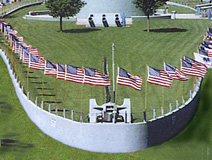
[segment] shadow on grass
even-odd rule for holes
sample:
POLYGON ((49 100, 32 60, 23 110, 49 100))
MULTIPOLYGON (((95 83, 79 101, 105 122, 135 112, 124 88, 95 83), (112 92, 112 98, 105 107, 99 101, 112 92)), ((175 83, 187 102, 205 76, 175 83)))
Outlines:
POLYGON ((4 16, 4 18, 17 18, 17 16, 13 15, 6 15, 8 16, 4 16))
MULTIPOLYGON (((43 82, 32 82, 30 83, 37 84, 43 84, 43 82)), ((49 82, 44 82, 44 84, 47 84, 49 82)))
POLYGON ((61 32, 68 33, 85 33, 97 31, 100 31, 100 29, 95 29, 88 28, 84 29, 76 29, 64 30, 61 32))
POLYGON ((1 99, 0 97, 0 114, 3 113, 11 113, 13 111, 13 107, 9 104, 8 105, 6 96, 2 95, 0 95, 1 99))
POLYGON ((13 134, 9 133, 11 134, 6 134, 0 138, 1 147, 0 148, 0 152, 3 154, 7 152, 18 152, 23 153, 21 152, 26 151, 26 149, 34 148, 34 145, 29 143, 25 143, 18 140, 20 135, 19 134, 11 133, 13 134))
MULTIPOLYGON (((43 96, 55 96, 55 94, 43 94, 43 96)), ((38 94, 38 96, 42 96, 42 94, 38 94)))
MULTIPOLYGON (((164 28, 160 29, 150 29, 150 32, 154 32, 163 33, 176 32, 184 32, 189 31, 187 29, 173 28, 164 28)), ((148 30, 143 30, 146 31, 148 30)))
POLYGON ((35 89, 42 90, 42 89, 45 90, 54 90, 54 88, 37 88, 35 89))
POLYGON ((211 117, 212 110, 211 106, 212 102, 211 95, 211 90, 212 84, 211 82, 212 78, 209 78, 209 75, 208 78, 204 80, 201 91, 200 99, 199 104, 197 111, 189 125, 187 126, 185 130, 178 135, 174 140, 175 142, 194 141, 192 140, 202 141, 208 143, 210 142, 210 138, 212 129, 212 126, 210 126, 211 117))
MULTIPOLYGON (((57 102, 55 101, 45 101, 42 103, 47 103, 52 104, 57 102)), ((63 102, 61 102, 61 101, 57 101, 58 104, 63 102)))

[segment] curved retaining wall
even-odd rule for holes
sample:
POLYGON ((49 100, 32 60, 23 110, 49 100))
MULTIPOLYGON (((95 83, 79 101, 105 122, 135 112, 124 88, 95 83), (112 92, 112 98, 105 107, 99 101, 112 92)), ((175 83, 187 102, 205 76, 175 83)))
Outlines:
POLYGON ((28 4, 21 6, 9 11, 2 15, 2 17, 5 17, 15 12, 16 11, 17 11, 26 7, 37 5, 40 5, 44 2, 42 1, 38 2, 36 2, 28 4))
POLYGON ((53 138, 67 145, 85 150, 96 152, 119 153, 129 152, 133 152, 147 148, 147 123, 125 124, 98 124, 82 123, 73 121, 50 113, 44 110, 37 106, 32 102, 23 94, 22 90, 19 86, 19 84, 12 73, 9 63, 6 57, 3 52, 0 52, 1 56, 6 64, 18 97, 25 111, 29 117, 39 128, 43 132, 53 138))
POLYGON ((88 4, 84 6, 77 15, 77 18, 86 18, 88 17, 90 13, 118 13, 122 14, 124 12, 126 17, 137 16, 145 15, 143 13, 143 12, 136 8, 135 9, 135 5, 132 2, 132 0, 83 0, 88 4))
POLYGON ((9 62, 4 53, 0 49, 0 54, 6 64, 15 89, 17 95, 25 111, 29 117, 37 126, 40 130, 49 136, 67 145, 77 148, 81 149, 95 152, 118 153, 134 152, 140 150, 163 143, 173 137, 177 134, 184 129, 189 122, 193 115, 197 107, 198 101, 200 94, 201 82, 198 83, 192 96, 194 98, 188 100, 184 105, 170 113, 167 114, 163 117, 159 117, 153 120, 147 122, 122 124, 119 123, 115 124, 103 124, 99 123, 95 124, 85 123, 76 122, 53 114, 46 111, 37 106, 31 101, 27 97, 22 91, 19 84, 17 81, 10 68, 9 62))
POLYGON ((197 92, 192 96, 193 98, 192 100, 191 98, 186 102, 185 106, 182 106, 178 109, 174 111, 170 114, 167 114, 167 116, 159 118, 155 120, 149 121, 147 122, 148 132, 148 147, 158 145, 170 139, 175 136, 185 128, 190 121, 195 112, 198 105, 198 101, 200 96, 201 83, 203 82, 200 82, 198 88, 196 88, 197 92))

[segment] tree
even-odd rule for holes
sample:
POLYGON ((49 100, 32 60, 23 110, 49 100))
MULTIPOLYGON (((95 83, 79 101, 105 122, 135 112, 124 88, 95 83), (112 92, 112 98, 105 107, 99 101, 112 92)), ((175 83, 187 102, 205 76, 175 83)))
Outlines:
POLYGON ((54 17, 59 17, 60 19, 60 31, 62 31, 62 18, 65 17, 70 17, 70 16, 72 17, 78 13, 79 13, 80 9, 85 5, 87 4, 83 1, 79 0, 49 0, 47 1, 46 2, 46 6, 49 10, 50 8, 50 15, 54 17))
POLYGON ((150 15, 154 15, 152 14, 155 13, 156 9, 160 8, 159 7, 164 5, 165 4, 167 3, 165 2, 169 0, 133 0, 134 5, 135 3, 136 8, 138 8, 144 12, 144 13, 147 17, 147 32, 149 32, 150 28, 150 15))

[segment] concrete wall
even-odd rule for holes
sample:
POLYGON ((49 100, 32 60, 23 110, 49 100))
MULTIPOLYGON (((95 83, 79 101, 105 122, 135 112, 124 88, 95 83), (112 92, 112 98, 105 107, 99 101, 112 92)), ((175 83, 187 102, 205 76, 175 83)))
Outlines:
POLYGON ((88 17, 90 13, 118 13, 122 14, 124 12, 126 17, 137 16, 145 15, 140 10, 136 9, 134 3, 133 5, 132 0, 83 0, 88 4, 81 9, 80 13, 77 14, 77 18, 86 18, 88 17))
POLYGON ((27 4, 16 8, 9 11, 3 14, 2 17, 5 17, 21 9, 32 6, 37 5, 39 5, 43 3, 43 1, 39 1, 41 2, 36 2, 27 4))
POLYGON ((96 152, 123 153, 121 152, 133 152, 147 148, 147 127, 146 123, 126 124, 97 124, 83 123, 77 122, 64 118, 57 116, 46 111, 37 106, 33 103, 23 94, 21 89, 10 69, 10 65, 3 52, 0 51, 1 56, 6 64, 18 97, 24 109, 29 117, 38 127, 43 132, 53 138, 67 145, 85 150, 96 152))
POLYGON ((185 128, 190 121, 194 114, 198 105, 198 102, 200 94, 201 82, 199 87, 198 85, 196 89, 197 91, 198 92, 194 92, 192 97, 194 98, 188 100, 185 105, 174 111, 173 112, 172 114, 168 114, 163 117, 157 118, 156 120, 148 121, 147 125, 148 127, 148 147, 158 145, 174 137, 175 136, 185 128))
POLYGON ((191 119, 195 112, 200 94, 201 82, 198 83, 192 96, 184 105, 172 112, 167 114, 163 117, 159 117, 146 123, 129 123, 105 124, 97 123, 99 124, 83 123, 77 122, 55 115, 44 110, 37 106, 26 97, 19 86, 19 84, 12 73, 8 60, 3 52, 0 49, 0 54, 6 64, 15 89, 18 97, 24 109, 29 117, 38 127, 43 132, 49 136, 67 145, 81 149, 96 152, 119 153, 134 152, 140 150, 145 149, 152 146, 160 144, 168 140, 176 135, 185 128, 191 119))

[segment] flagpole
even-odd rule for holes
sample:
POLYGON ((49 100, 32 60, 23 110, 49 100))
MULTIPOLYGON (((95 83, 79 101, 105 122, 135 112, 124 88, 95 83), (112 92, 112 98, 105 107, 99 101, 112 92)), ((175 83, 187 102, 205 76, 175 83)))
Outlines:
MULTIPOLYGON (((118 84, 116 80, 116 89, 115 94, 116 92, 115 96, 115 100, 114 111, 114 122, 116 122, 116 118, 117 106, 116 108, 117 100, 117 88, 118 84)), ((117 77, 118 75, 119 67, 118 66, 117 73, 117 77)), ((116 79, 117 79, 117 78, 116 77, 116 79)))
MULTIPOLYGON (((194 91, 194 77, 192 75, 192 87, 194 91)), ((194 59, 194 54, 192 54, 192 59, 194 59)))
MULTIPOLYGON (((178 84, 178 103, 180 100, 180 85, 181 81, 179 79, 178 84)), ((179 62, 179 68, 182 68, 180 67, 181 65, 181 60, 179 59, 180 64, 179 62)))
MULTIPOLYGON (((13 63, 14 67, 14 73, 15 71, 15 64, 16 64, 15 60, 16 62, 15 58, 16 58, 15 54, 11 49, 11 53, 13 56, 14 65, 13 63)), ((10 49, 10 46, 9 47, 10 49)))
POLYGON ((163 117, 164 115, 164 111, 165 113, 164 108, 164 87, 162 87, 162 90, 163 94, 162 92, 163 96, 162 106, 163 108, 163 117))
MULTIPOLYGON (((56 111, 56 107, 57 107, 57 73, 55 77, 55 111, 56 111)), ((57 67, 56 69, 58 70, 58 65, 56 65, 57 67)), ((59 72, 57 71, 57 72, 59 72)), ((56 63, 57 64, 57 63, 56 63)))
POLYGON ((180 100, 180 85, 181 81, 179 79, 178 84, 178 103, 180 100))
MULTIPOLYGON (((146 79, 145 92, 145 112, 147 112, 147 90, 148 92, 147 88, 148 90, 147 86, 148 88, 147 83, 147 78, 146 79)), ((148 76, 148 67, 146 71, 146 77, 149 77, 148 76)), ((147 68, 148 66, 146 65, 147 68)))
POLYGON ((22 73, 22 86, 23 84, 23 80, 24 82, 23 77, 23 71, 24 73, 23 64, 23 56, 22 58, 22 63, 21 61, 22 65, 22 69, 21 67, 22 73))
MULTIPOLYGON (((65 90, 66 76, 65 77, 64 82, 63 96, 63 111, 64 113, 65 105, 65 90)), ((65 75, 66 75, 66 68, 67 68, 65 63, 65 75)))
MULTIPOLYGON (((83 81, 81 85, 81 117, 80 121, 82 122, 82 118, 83 106, 83 89, 84 79, 83 77, 83 81)), ((82 65, 82 70, 84 74, 84 72, 83 67, 82 65)), ((85 74, 84 75, 85 77, 85 74)))
POLYGON ((19 63, 18 67, 19 75, 19 79, 21 82, 21 66, 20 61, 21 63, 20 58, 19 56, 19 63))
POLYGON ((185 82, 183 80, 183 97, 185 100, 185 82))
POLYGON ((43 100, 43 95, 44 83, 44 79, 45 75, 43 71, 43 80, 42 87, 42 91, 41 104, 43 100))
POLYGON ((113 76, 113 90, 114 102, 115 104, 115 70, 114 57, 114 50, 115 46, 113 42, 112 47, 112 62, 113 76))
POLYGON ((29 67, 28 65, 27 78, 27 93, 28 95, 29 83, 29 67))

